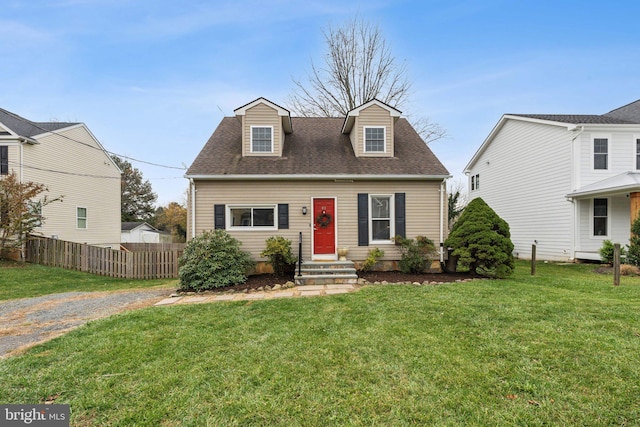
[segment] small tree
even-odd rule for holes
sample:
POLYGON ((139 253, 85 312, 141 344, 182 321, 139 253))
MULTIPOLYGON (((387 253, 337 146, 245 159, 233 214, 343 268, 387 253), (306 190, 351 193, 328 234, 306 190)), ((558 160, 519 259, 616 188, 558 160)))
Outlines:
POLYGON ((40 227, 45 219, 42 215, 42 209, 53 202, 62 201, 62 196, 51 199, 46 195, 38 199, 41 194, 49 191, 45 185, 32 182, 19 182, 17 175, 13 172, 0 180, 0 258, 6 257, 15 249, 21 248, 30 234, 35 228, 40 227))
POLYGON ((152 190, 151 184, 148 180, 144 180, 141 171, 134 167, 129 161, 114 155, 112 158, 118 167, 122 170, 121 187, 121 220, 124 222, 141 221, 145 221, 150 219, 154 213, 154 204, 157 200, 157 196, 152 190))
POLYGON ((272 266, 275 274, 279 276, 283 276, 290 273, 293 269, 292 267, 295 265, 296 259, 292 252, 291 241, 280 236, 271 236, 266 241, 266 248, 261 252, 260 256, 268 258, 270 263, 272 266))
POLYGON ((458 257, 458 271, 472 271, 488 277, 506 278, 513 272, 514 266, 513 251, 514 247, 510 237, 509 225, 501 218, 480 198, 476 198, 469 203, 458 220, 453 227, 449 236, 445 241, 445 245, 454 249, 452 254, 458 257))
POLYGON ((187 209, 182 205, 176 202, 171 202, 165 207, 159 207, 156 212, 153 222, 156 227, 162 230, 171 232, 175 242, 186 242, 187 214, 187 209))
POLYGON ((633 222, 631 228, 631 234, 629 247, 626 254, 626 262, 633 265, 640 266, 640 215, 633 222))
POLYGON ((179 288, 183 291, 201 291, 244 283, 247 279, 247 273, 254 265, 249 254, 240 249, 241 243, 223 230, 216 230, 206 232, 190 240, 186 247, 180 259, 179 278, 179 288))

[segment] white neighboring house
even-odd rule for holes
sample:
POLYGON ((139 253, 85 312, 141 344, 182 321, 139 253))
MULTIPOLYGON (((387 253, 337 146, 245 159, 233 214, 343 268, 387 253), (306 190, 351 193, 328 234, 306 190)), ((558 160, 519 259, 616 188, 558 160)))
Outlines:
POLYGON ((56 237, 63 240, 115 248, 119 248, 121 213, 120 203, 121 195, 121 171, 84 123, 50 122, 34 122, 0 108, 0 178, 14 171, 21 182, 32 182, 47 185, 49 197, 64 196, 62 202, 55 202, 44 207, 42 214, 45 219, 43 225, 33 231, 48 237, 56 237))
POLYGON ((532 245, 536 244, 536 258, 555 261, 600 260, 598 251, 606 239, 625 245, 629 243, 630 224, 640 209, 640 100, 601 115, 516 114, 504 114, 464 169, 468 177, 469 199, 480 197, 509 223, 516 257, 530 258, 532 245))
POLYGON ((172 239, 170 233, 164 232, 159 230, 145 222, 123 222, 121 225, 121 243, 170 243, 172 239))

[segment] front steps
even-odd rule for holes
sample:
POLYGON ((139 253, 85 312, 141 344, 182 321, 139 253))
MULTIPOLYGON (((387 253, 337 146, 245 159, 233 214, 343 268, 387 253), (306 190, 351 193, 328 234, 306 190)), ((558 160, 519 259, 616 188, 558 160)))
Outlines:
POLYGON ((308 285, 346 284, 357 285, 358 279, 353 261, 306 261, 302 263, 301 271, 301 275, 298 275, 298 270, 296 270, 295 277, 295 283, 297 286, 308 285))

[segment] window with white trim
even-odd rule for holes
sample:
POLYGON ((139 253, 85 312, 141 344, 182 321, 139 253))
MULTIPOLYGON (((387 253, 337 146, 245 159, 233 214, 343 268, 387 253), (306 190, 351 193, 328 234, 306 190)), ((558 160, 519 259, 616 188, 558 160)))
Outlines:
POLYGON ((394 220, 393 216, 394 212, 393 205, 393 195, 369 195, 370 205, 370 242, 374 243, 379 242, 389 243, 394 236, 394 220))
POLYGON ((77 207, 76 220, 78 229, 86 229, 87 227, 87 208, 83 207, 77 207))
POLYGON ((473 191, 479 189, 479 174, 477 174, 471 176, 471 190, 473 191))
POLYGON ((271 153, 274 151, 273 144, 273 126, 251 126, 251 152, 256 153, 271 153))
POLYGON ((364 127, 364 134, 365 142, 364 151, 368 153, 384 153, 386 150, 386 127, 364 127))
POLYGON ((593 236, 607 236, 608 230, 607 231, 608 221, 608 199, 604 198, 594 198, 593 201, 593 236))
POLYGON ((593 162, 595 170, 608 170, 608 138, 594 138, 593 143, 593 154, 594 158, 593 162))
POLYGON ((635 143, 636 149, 635 147, 636 153, 636 169, 639 170, 640 170, 640 138, 636 138, 638 139, 635 139, 635 143))
POLYGON ((276 229, 276 220, 277 214, 275 205, 253 206, 232 206, 227 206, 228 211, 229 225, 230 229, 248 230, 255 229, 276 229))

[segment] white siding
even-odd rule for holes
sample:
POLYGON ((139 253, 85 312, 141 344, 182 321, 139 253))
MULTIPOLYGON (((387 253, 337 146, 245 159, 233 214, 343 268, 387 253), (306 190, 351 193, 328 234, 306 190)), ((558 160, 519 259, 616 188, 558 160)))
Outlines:
POLYGON ((37 230, 46 236, 57 235, 60 239, 105 246, 118 247, 120 240, 120 173, 84 126, 77 126, 40 137, 38 145, 24 145, 24 180, 45 184, 48 188, 49 197, 64 196, 63 201, 54 203, 44 208, 43 214, 46 219, 43 226, 37 230), (87 209, 87 229, 78 229, 76 225, 76 207, 83 207, 87 209))
POLYGON ((632 171, 636 170, 635 143, 634 135, 630 132, 612 131, 606 129, 600 130, 596 129, 592 131, 585 131, 580 135, 578 152, 580 157, 579 163, 580 167, 576 184, 576 189, 620 174, 627 171, 632 171), (608 170, 594 170, 593 165, 593 142, 594 138, 608 138, 608 170))
POLYGON ((630 200, 625 196, 614 196, 610 197, 602 197, 608 199, 608 236, 593 236, 593 198, 577 200, 579 223, 579 235, 576 242, 576 251, 586 253, 597 253, 602 246, 603 240, 610 240, 615 243, 619 243, 624 246, 629 244, 630 230, 630 200))
POLYGON ((480 197, 490 206, 509 224, 516 255, 523 258, 531 257, 531 245, 537 240, 537 258, 552 260, 566 260, 572 257, 573 206, 565 197, 571 190, 571 136, 565 127, 554 126, 508 119, 469 171, 469 190, 471 176, 480 175, 480 188, 469 192, 470 199, 480 197))
POLYGON ((297 254, 298 233, 303 232, 303 257, 311 260, 312 197, 336 197, 336 214, 338 247, 346 247, 350 249, 349 258, 353 260, 364 260, 370 247, 378 247, 385 251, 385 260, 399 259, 397 248, 392 244, 378 244, 365 247, 358 247, 357 193, 380 194, 391 194, 402 192, 406 194, 406 236, 412 238, 418 235, 426 235, 438 246, 440 227, 440 181, 416 182, 396 182, 368 181, 348 183, 338 183, 331 181, 300 181, 296 182, 258 181, 235 182, 213 181, 196 181, 196 235, 214 228, 214 204, 274 204, 285 203, 289 205, 289 229, 284 230, 252 231, 230 231, 231 234, 243 243, 243 249, 249 251, 255 259, 259 259, 259 253, 264 249, 265 241, 269 236, 280 235, 291 240, 297 254), (306 216, 302 214, 302 206, 309 208, 306 216))

